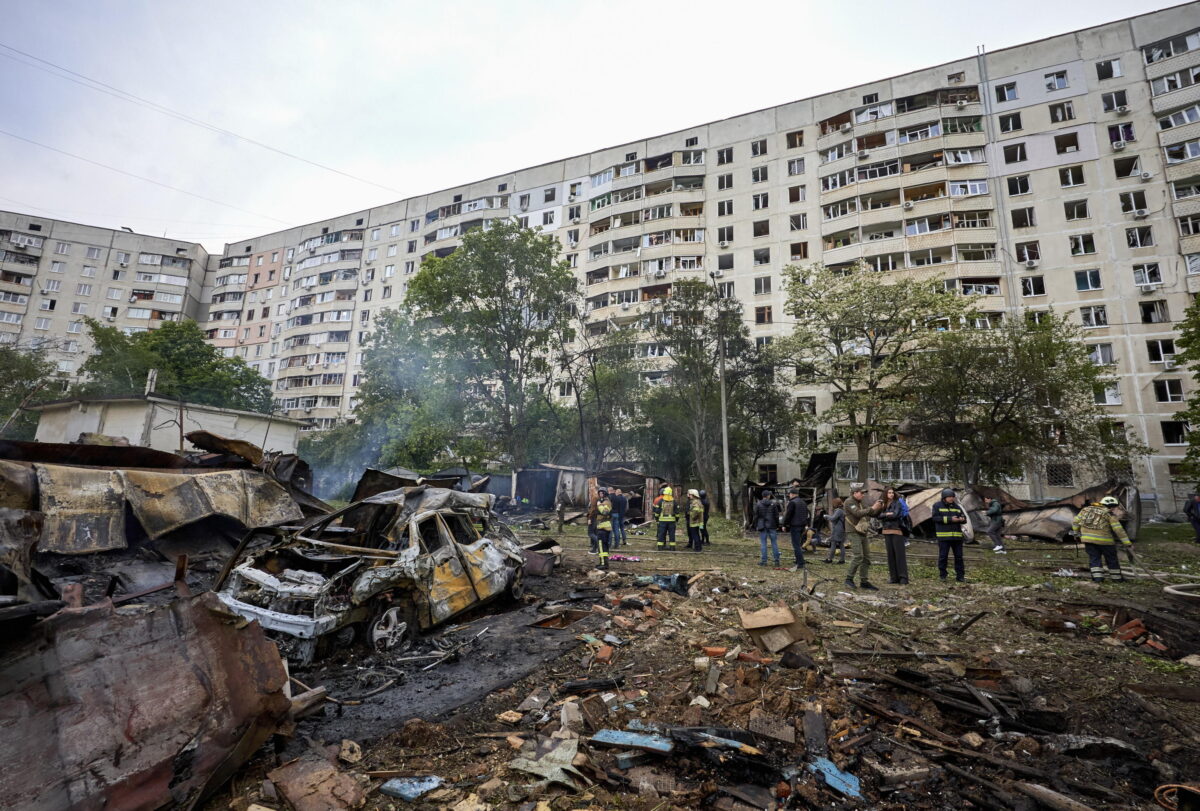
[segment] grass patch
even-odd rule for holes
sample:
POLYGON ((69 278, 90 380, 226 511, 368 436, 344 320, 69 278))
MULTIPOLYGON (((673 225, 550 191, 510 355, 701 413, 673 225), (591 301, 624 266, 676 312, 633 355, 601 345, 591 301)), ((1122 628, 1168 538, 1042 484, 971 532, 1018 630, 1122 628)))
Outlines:
POLYGON ((1136 652, 1132 652, 1133 658, 1149 669, 1161 674, 1174 674, 1186 672, 1192 669, 1190 665, 1172 661, 1136 652))

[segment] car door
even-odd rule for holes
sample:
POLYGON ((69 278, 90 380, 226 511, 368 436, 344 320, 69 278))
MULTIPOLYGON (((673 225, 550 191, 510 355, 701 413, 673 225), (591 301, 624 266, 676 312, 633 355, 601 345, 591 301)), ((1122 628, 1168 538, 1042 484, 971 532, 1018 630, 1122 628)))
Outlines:
POLYGON ((442 516, 452 535, 463 565, 474 586, 479 601, 489 600, 505 592, 511 579, 512 569, 504 554, 499 551, 491 540, 481 537, 477 528, 468 516, 460 514, 447 514, 442 516))
POLYGON ((428 513, 414 518, 415 531, 423 549, 431 561, 431 573, 427 588, 430 625, 437 625, 472 606, 479 601, 471 578, 465 570, 458 551, 458 547, 440 515, 436 513, 428 513))

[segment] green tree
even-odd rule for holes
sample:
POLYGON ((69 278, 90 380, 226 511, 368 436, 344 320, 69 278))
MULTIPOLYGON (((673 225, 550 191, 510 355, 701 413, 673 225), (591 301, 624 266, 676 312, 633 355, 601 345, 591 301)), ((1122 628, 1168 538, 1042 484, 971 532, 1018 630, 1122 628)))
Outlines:
POLYGON ((54 384, 54 363, 48 359, 44 350, 17 346, 13 344, 1 344, 0 349, 0 417, 2 428, 0 436, 11 439, 32 439, 36 430, 37 418, 35 413, 23 410, 23 407, 44 400, 50 399, 62 390, 54 384))
POLYGON ((466 402, 472 433, 491 433, 515 469, 525 465, 552 409, 546 398, 546 387, 553 377, 552 361, 555 338, 562 333, 577 282, 566 262, 559 258, 559 241, 513 222, 493 220, 489 228, 472 230, 463 235, 461 246, 447 257, 428 259, 410 283, 406 299, 413 324, 426 332, 422 340, 428 351, 429 372, 449 382, 466 402))
POLYGON ((152 368, 157 370, 154 392, 160 395, 181 398, 188 402, 268 413, 272 408, 271 384, 239 358, 225 358, 218 349, 207 343, 198 325, 193 321, 165 322, 157 329, 127 335, 116 328, 104 326, 92 319, 86 320, 94 348, 93 353, 80 369, 86 379, 72 391, 75 396, 87 397, 138 394, 144 392, 148 373, 152 368))
POLYGON ((791 266, 785 269, 787 300, 784 311, 795 321, 792 333, 780 342, 780 352, 794 365, 797 385, 832 391, 832 404, 820 414, 821 421, 834 425, 839 437, 855 447, 860 478, 868 475, 870 451, 886 442, 907 413, 907 391, 915 380, 920 356, 939 341, 939 330, 960 324, 972 314, 970 299, 943 291, 939 276, 900 276, 871 272, 861 264, 843 273, 817 264, 805 267, 791 266))
POLYGON ((1065 317, 1046 312, 1036 322, 1030 317, 1011 319, 997 329, 962 329, 940 333, 938 343, 918 358, 917 372, 908 388, 908 414, 900 429, 905 441, 950 465, 965 484, 995 483, 1004 477, 1017 477, 1027 467, 1041 468, 1049 460, 1069 460, 1108 474, 1128 469, 1131 456, 1139 452, 1097 404, 1095 394, 1115 381, 1090 359, 1077 330, 1065 317))

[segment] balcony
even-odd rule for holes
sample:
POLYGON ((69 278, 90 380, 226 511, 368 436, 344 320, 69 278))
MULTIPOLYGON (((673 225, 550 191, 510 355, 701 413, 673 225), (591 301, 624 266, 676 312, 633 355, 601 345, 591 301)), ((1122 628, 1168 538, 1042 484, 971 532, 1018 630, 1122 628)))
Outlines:
POLYGON ((1151 99, 1151 107, 1154 114, 1159 115, 1165 112, 1189 105, 1200 101, 1200 82, 1190 86, 1156 96, 1151 99))

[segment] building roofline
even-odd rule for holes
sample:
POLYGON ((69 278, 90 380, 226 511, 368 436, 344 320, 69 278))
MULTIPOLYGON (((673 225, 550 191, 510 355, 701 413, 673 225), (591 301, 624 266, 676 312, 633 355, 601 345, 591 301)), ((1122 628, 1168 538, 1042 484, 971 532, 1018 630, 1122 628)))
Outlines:
MULTIPOLYGON (((920 72, 931 70, 975 57, 970 55, 914 69, 906 72, 799 98, 669 131, 558 158, 431 191, 414 194, 388 203, 355 210, 346 214, 340 214, 257 235, 249 238, 226 243, 222 256, 228 255, 230 246, 239 243, 258 240, 291 230, 311 226, 341 217, 362 213, 366 214, 376 208, 392 205, 420 197, 427 197, 451 191, 458 188, 581 158, 595 153, 623 147, 635 141, 648 141, 673 135, 776 109, 782 107, 848 91, 869 84, 891 81, 920 72)), ((1073 36, 1085 31, 1128 22, 1152 14, 1195 5, 1195 0, 1185 2, 1042 37, 1008 46, 992 51, 986 51, 984 55, 998 54, 1062 37, 1073 36)))
MULTIPOLYGON (((153 395, 128 394, 97 397, 75 397, 58 399, 24 407, 29 411, 45 411, 75 404, 79 405, 124 402, 144 402, 167 405, 175 408, 179 407, 179 400, 153 395)), ((307 421, 284 416, 189 402, 184 402, 182 406, 186 409, 250 416, 269 419, 276 422, 285 422, 301 426, 308 425, 307 421)))
POLYGON ((206 256, 211 255, 202 243, 190 240, 146 234, 134 231, 127 231, 123 228, 117 228, 96 225, 69 220, 58 217, 38 215, 25 212, 0 209, 0 214, 8 214, 21 217, 38 219, 85 228, 91 228, 108 231, 115 234, 121 234, 189 245, 200 248, 206 256))

